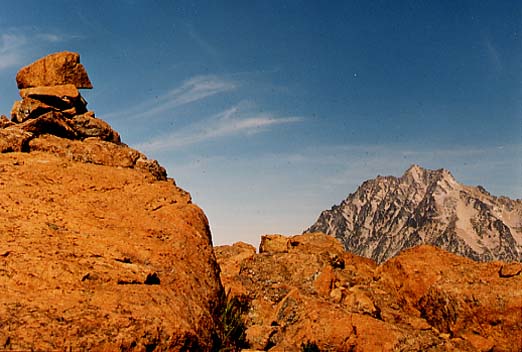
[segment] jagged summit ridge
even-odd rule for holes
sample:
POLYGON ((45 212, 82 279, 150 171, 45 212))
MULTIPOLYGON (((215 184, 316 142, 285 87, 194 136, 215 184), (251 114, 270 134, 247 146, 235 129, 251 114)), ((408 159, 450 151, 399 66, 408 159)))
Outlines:
POLYGON ((499 259, 504 260, 522 260, 522 202, 504 197, 494 197, 481 187, 470 187, 458 183, 450 172, 444 169, 432 170, 425 169, 417 165, 413 165, 400 177, 386 176, 366 181, 342 202, 321 214, 316 222, 304 232, 323 232, 334 236, 341 240, 346 249, 381 262, 408 248, 422 244, 430 244, 473 259, 484 261, 499 259))
POLYGON ((403 179, 410 178, 416 182, 429 183, 433 180, 437 179, 438 181, 443 179, 450 182, 456 182, 453 176, 449 170, 443 169, 431 170, 423 168, 416 164, 412 164, 404 173, 402 176, 403 179))

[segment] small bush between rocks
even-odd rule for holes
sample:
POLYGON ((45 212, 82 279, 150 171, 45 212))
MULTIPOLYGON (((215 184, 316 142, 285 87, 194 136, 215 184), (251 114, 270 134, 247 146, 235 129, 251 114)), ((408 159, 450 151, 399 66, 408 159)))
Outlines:
POLYGON ((305 344, 304 342, 301 346, 301 351, 304 352, 320 352, 320 350, 316 344, 317 343, 314 343, 309 341, 305 344))
POLYGON ((243 297, 231 296, 230 291, 225 295, 223 295, 221 308, 219 312, 219 324, 221 328, 219 332, 215 335, 214 351, 225 352, 234 352, 239 351, 244 348, 248 348, 248 344, 246 340, 246 327, 243 320, 243 315, 247 313, 248 309, 248 301, 243 297))

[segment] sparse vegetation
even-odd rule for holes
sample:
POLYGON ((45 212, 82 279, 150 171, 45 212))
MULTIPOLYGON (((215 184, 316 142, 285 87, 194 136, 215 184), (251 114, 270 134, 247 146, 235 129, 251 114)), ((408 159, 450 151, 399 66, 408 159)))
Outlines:
POLYGON ((304 352, 320 352, 320 350, 317 345, 318 344, 309 341, 305 344, 304 342, 301 346, 301 351, 304 352))
POLYGON ((213 351, 226 352, 235 352, 248 347, 248 344, 246 340, 246 327, 242 316, 248 312, 248 302, 244 297, 232 296, 231 295, 229 290, 226 294, 223 294, 221 307, 219 311, 219 321, 220 331, 216 333, 213 351))

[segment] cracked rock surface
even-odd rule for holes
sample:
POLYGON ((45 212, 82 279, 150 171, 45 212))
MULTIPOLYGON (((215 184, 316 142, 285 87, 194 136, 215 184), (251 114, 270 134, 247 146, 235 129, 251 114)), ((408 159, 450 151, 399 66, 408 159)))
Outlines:
POLYGON ((339 241, 328 235, 316 233, 288 237, 277 235, 263 236, 258 254, 253 246, 242 243, 215 248, 224 288, 250 305, 245 316, 247 339, 253 349, 275 351, 301 351, 305 349, 327 351, 522 351, 522 318, 522 268, 520 263, 478 262, 426 245, 414 247, 379 265, 371 260, 345 251, 339 241))
POLYGON ((0 348, 16 350, 173 350, 211 350, 216 329, 216 311, 222 292, 207 219, 202 210, 192 203, 190 194, 179 188, 158 163, 122 143, 118 133, 87 109, 78 89, 92 87, 77 54, 59 53, 42 59, 20 71, 17 79, 22 100, 14 105, 10 121, 3 115, 0 124, 0 348))

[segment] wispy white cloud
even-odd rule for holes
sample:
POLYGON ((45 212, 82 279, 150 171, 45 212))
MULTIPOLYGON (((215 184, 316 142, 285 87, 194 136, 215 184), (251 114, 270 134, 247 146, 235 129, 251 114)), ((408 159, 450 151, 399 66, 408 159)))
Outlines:
POLYGON ((282 155, 272 156, 273 160, 285 160, 293 167, 300 170, 308 170, 313 173, 317 170, 321 170, 321 176, 316 178, 319 183, 313 187, 327 192, 341 188, 353 190, 364 180, 381 175, 392 175, 399 176, 412 164, 418 164, 427 168, 434 169, 445 168, 452 172, 459 182, 472 185, 481 184, 494 194, 520 198, 522 194, 522 184, 519 180, 522 176, 522 144, 498 146, 459 146, 447 147, 443 146, 419 148, 414 149, 406 145, 354 145, 318 146, 307 148, 299 152, 282 155))
POLYGON ((12 28, 0 33, 0 71, 23 64, 28 61, 27 59, 33 55, 35 44, 56 43, 66 41, 77 37, 76 36, 47 32, 34 33, 34 29, 29 30, 22 28, 12 28))
POLYGON ((216 76, 197 76, 184 82, 182 86, 169 92, 165 97, 167 101, 168 101, 175 106, 186 104, 217 94, 234 89, 237 87, 236 83, 222 79, 216 76))
POLYGON ((17 65, 21 60, 23 56, 23 50, 26 45, 28 41, 27 37, 25 35, 8 33, 2 33, 0 36, 0 71, 10 67, 17 65))
POLYGON ((241 103, 217 114, 167 135, 160 135, 147 142, 137 146, 138 149, 150 152, 154 152, 171 149, 175 149, 198 143, 230 136, 243 135, 251 135, 266 131, 273 126, 301 122, 303 118, 294 116, 286 117, 276 116, 269 113, 254 113, 250 111, 245 111, 241 103))
POLYGON ((33 36, 39 40, 51 43, 57 43, 75 39, 81 39, 85 37, 81 36, 82 35, 69 34, 47 33, 39 33, 33 36))
POLYGON ((500 54, 498 50, 495 46, 493 42, 488 38, 485 38, 484 43, 485 48, 490 61, 493 68, 497 71, 502 71, 503 67, 503 66, 500 54))
POLYGON ((233 90, 239 86, 235 82, 221 78, 222 77, 211 75, 200 75, 184 81, 181 85, 156 98, 141 103, 124 110, 113 113, 105 114, 103 118, 110 119, 124 118, 127 120, 131 119, 152 118, 156 117, 167 111, 171 110, 177 107, 188 104, 193 103, 211 96, 233 90))
POLYGON ((185 26, 188 34, 193 41, 207 54, 213 57, 217 57, 220 55, 219 54, 215 47, 212 45, 206 40, 197 32, 192 24, 186 23, 185 22, 185 26))

